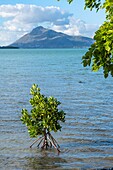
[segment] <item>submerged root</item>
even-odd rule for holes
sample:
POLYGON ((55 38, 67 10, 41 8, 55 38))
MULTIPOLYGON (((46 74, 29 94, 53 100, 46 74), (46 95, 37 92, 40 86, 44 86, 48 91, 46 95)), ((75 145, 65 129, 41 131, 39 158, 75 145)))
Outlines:
POLYGON ((60 147, 56 140, 54 138, 50 133, 51 132, 48 132, 44 134, 45 135, 41 137, 34 141, 30 146, 31 149, 32 147, 35 143, 39 141, 38 145, 37 146, 39 149, 40 144, 42 149, 46 149, 54 147, 57 151, 59 154, 60 152, 60 147))

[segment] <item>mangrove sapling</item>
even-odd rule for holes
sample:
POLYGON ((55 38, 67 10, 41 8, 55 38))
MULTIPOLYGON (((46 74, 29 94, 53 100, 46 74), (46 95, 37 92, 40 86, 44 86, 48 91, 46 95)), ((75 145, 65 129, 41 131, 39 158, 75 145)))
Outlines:
POLYGON ((27 126, 30 137, 35 137, 40 136, 38 139, 33 142, 30 146, 30 148, 37 142, 39 142, 37 146, 38 148, 41 144, 41 148, 43 149, 47 149, 53 147, 58 151, 59 154, 60 150, 60 147, 56 140, 55 139, 51 134, 50 132, 52 131, 56 132, 62 128, 60 124, 60 120, 61 122, 65 122, 65 114, 63 110, 58 111, 58 106, 61 104, 56 98, 52 97, 45 97, 44 95, 40 93, 40 88, 35 84, 31 87, 30 92, 31 96, 32 94, 32 98, 30 99, 30 103, 32 107, 30 114, 27 109, 22 109, 22 115, 21 119, 23 123, 27 126))

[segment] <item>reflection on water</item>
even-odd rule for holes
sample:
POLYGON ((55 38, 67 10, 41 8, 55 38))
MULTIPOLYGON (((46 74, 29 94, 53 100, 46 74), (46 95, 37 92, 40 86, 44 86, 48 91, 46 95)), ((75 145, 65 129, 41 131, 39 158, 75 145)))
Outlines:
POLYGON ((64 165, 66 162, 65 160, 59 157, 54 157, 53 155, 49 156, 47 155, 49 154, 44 154, 44 156, 40 157, 34 157, 25 159, 27 160, 25 167, 30 167, 28 168, 32 170, 39 169, 51 169, 49 170, 54 169, 60 169, 63 163, 64 165))
POLYGON ((66 162, 65 159, 61 158, 58 156, 48 153, 43 151, 43 152, 40 153, 42 154, 33 155, 29 157, 27 156, 21 157, 23 158, 19 157, 15 157, 15 155, 13 158, 9 157, 2 158, 0 159, 1 161, 0 163, 4 165, 6 167, 1 167, 4 169, 18 169, 33 170, 50 169, 50 170, 53 169, 61 169, 63 163, 65 166, 66 162))
POLYGON ((81 64, 81 56, 84 54, 85 50, 67 50, 69 49, 61 50, 22 50, 0 50, 0 59, 1 63, 0 72, 0 98, 1 96, 0 105, 0 169, 5 170, 32 170, 51 169, 64 170, 93 169, 113 168, 113 93, 113 79, 109 77, 107 80, 104 79, 101 72, 93 74, 89 69, 83 68, 81 64), (38 83, 43 93, 48 96, 52 95, 58 98, 62 103, 61 107, 66 113, 66 121, 63 125, 62 131, 52 135, 57 139, 57 140, 61 147, 61 152, 59 156, 53 148, 52 150, 42 151, 35 146, 31 150, 29 147, 34 140, 29 138, 26 127, 20 122, 21 110, 23 107, 30 109, 28 101, 30 97, 29 94, 29 89, 33 83, 38 83))

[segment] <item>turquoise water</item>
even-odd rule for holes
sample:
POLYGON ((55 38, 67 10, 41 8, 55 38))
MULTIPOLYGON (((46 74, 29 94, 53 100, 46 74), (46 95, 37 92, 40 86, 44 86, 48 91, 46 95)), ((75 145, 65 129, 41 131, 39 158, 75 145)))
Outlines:
POLYGON ((90 72, 90 68, 84 68, 81 64, 81 57, 86 51, 86 49, 37 49, 24 49, 12 49, 8 50, 0 49, 0 98, 1 96, 0 105, 0 169, 5 170, 36 170, 47 169, 66 170, 70 169, 74 170, 83 169, 96 169, 109 168, 113 167, 113 78, 104 79, 101 71, 97 73, 90 72), (41 89, 41 92, 47 96, 53 96, 62 102, 61 107, 66 113, 66 122, 62 126, 62 131, 55 134, 53 134, 61 146, 61 152, 59 156, 53 148, 52 150, 42 151, 35 146, 31 150, 28 146, 35 140, 30 138, 26 128, 20 120, 21 114, 21 109, 24 108, 30 109, 29 102, 30 97, 29 90, 33 83, 38 84, 41 89))

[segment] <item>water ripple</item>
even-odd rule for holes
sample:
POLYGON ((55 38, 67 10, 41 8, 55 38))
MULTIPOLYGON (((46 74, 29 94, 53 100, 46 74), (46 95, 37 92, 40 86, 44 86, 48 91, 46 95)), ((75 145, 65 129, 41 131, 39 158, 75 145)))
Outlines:
POLYGON ((0 156, 0 169, 5 170, 24 170, 47 169, 65 170, 72 169, 70 170, 101 169, 109 169, 113 167, 113 111, 113 85, 112 80, 110 77, 106 80, 102 77, 102 72, 97 73, 92 73, 89 68, 83 68, 81 64, 81 56, 87 51, 83 49, 75 50, 77 49, 43 50, 20 50, 0 50, 0 59, 1 63, 0 72, 0 81, 1 79, 0 90, 0 147, 1 151, 0 156), (66 113, 66 122, 62 126, 62 131, 54 135, 61 147, 61 154, 58 156, 54 149, 41 152, 36 146, 32 149, 28 149, 34 139, 30 139, 25 126, 20 122, 21 113, 21 109, 25 107, 31 110, 28 102, 30 98, 29 91, 30 88, 33 83, 37 83, 41 88, 43 93, 48 96, 55 96, 61 101, 62 105, 60 106, 66 113))

